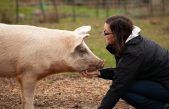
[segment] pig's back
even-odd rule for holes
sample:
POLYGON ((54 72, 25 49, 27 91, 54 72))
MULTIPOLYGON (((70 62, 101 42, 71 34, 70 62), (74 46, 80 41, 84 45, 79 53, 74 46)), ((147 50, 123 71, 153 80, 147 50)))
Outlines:
MULTIPOLYGON (((18 61, 17 59, 23 54, 22 52, 25 48, 25 50, 30 47, 30 51, 27 51, 27 53, 24 53, 28 55, 29 52, 32 52, 37 48, 34 46, 38 45, 39 41, 42 40, 42 37, 40 37, 42 33, 43 29, 36 27, 32 26, 20 25, 12 25, 0 24, 0 76, 5 76, 9 77, 9 75, 11 76, 15 75, 17 62, 18 61)), ((44 30, 46 30, 45 28, 44 30)))
POLYGON ((38 39, 36 38, 38 37, 34 37, 36 33, 33 32, 36 31, 32 29, 31 30, 29 26, 16 25, 12 25, 0 24, 0 60, 1 62, 1 58, 5 58, 3 57, 4 55, 7 56, 9 54, 13 54, 13 56, 17 53, 19 53, 19 50, 30 43, 34 40, 36 39, 34 38, 38 39))
MULTIPOLYGON (((28 59, 35 55, 34 53, 36 53, 46 55, 54 54, 55 50, 55 49, 59 49, 59 46, 64 43, 61 41, 65 34, 69 34, 70 32, 68 31, 56 30, 38 27, 33 26, 21 25, 12 25, 0 24, 0 76, 5 75, 7 75, 8 72, 15 72, 17 63, 19 58, 26 57, 26 59, 25 61, 29 61, 32 59, 28 59), (64 31, 64 35, 62 34, 64 31)), ((57 54, 58 53, 55 53, 55 58, 57 54)), ((22 61, 23 63, 23 60, 21 60, 22 61)))

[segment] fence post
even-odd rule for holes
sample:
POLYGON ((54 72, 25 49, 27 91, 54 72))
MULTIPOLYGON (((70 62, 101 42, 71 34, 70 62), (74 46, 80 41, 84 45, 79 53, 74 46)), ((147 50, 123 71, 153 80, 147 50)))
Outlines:
POLYGON ((55 0, 51 0, 55 11, 56 19, 55 19, 58 24, 59 21, 59 17, 57 5, 55 0))
POLYGON ((165 9, 166 11, 165 6, 165 0, 162 0, 162 15, 165 15, 165 9))
POLYGON ((16 2, 16 23, 20 22, 19 21, 19 0, 14 1, 16 2))
POLYGON ((108 0, 104 1, 106 2, 105 7, 106 5, 106 17, 110 16, 109 15, 109 5, 108 0))
POLYGON ((128 9, 127 4, 128 6, 128 1, 124 0, 123 0, 123 4, 125 12, 125 14, 128 14, 128 9))
POLYGON ((41 0, 39 0, 40 6, 41 12, 42 10, 43 20, 46 21, 46 17, 45 12, 43 5, 43 1, 41 0))
POLYGON ((72 2, 73 5, 72 5, 73 17, 72 19, 75 23, 76 19, 76 9, 75 4, 76 6, 75 1, 76 0, 73 0, 73 4, 72 2))
POLYGON ((99 16, 99 10, 100 0, 99 2, 95 1, 96 3, 95 2, 96 6, 96 18, 100 17, 99 16))
POLYGON ((149 0, 150 12, 150 16, 153 16, 153 4, 152 0, 149 0))

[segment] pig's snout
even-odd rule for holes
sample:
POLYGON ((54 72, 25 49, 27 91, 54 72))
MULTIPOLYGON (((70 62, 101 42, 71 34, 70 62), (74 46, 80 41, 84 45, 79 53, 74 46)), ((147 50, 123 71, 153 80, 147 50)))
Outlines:
POLYGON ((104 67, 105 61, 104 60, 100 60, 96 66, 97 69, 102 69, 104 67))
POLYGON ((93 71, 102 69, 104 66, 105 61, 103 60, 97 60, 99 61, 91 62, 90 64, 88 68, 89 69, 85 69, 89 72, 92 72, 93 71))

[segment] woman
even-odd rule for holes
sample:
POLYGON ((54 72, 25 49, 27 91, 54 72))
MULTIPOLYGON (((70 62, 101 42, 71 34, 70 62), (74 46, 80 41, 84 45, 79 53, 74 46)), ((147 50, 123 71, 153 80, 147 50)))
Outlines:
POLYGON ((112 109, 120 98, 124 100, 131 105, 137 109, 167 109, 167 103, 169 103, 169 55, 168 51, 162 48, 154 42, 145 38, 140 35, 140 31, 141 31, 139 27, 133 25, 132 21, 128 18, 123 16, 112 16, 107 19, 104 25, 104 34, 107 45, 106 49, 115 56, 116 62, 116 68, 107 68, 96 71, 90 72, 86 71, 84 72, 80 72, 83 76, 88 77, 98 76, 100 78, 113 80, 112 84, 109 89, 107 93, 103 99, 98 109, 112 109))

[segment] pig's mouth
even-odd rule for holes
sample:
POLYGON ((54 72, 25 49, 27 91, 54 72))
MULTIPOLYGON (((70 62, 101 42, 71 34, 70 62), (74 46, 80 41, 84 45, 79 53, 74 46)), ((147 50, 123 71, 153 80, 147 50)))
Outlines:
POLYGON ((79 72, 87 72, 85 71, 89 72, 92 72, 100 69, 85 69, 87 70, 82 70, 79 72))
POLYGON ((88 69, 83 70, 83 71, 87 71, 90 72, 102 69, 104 67, 104 63, 98 63, 100 64, 93 66, 95 65, 90 65, 88 69))
POLYGON ((82 69, 78 72, 83 72, 88 71, 86 72, 91 72, 102 69, 104 67, 105 61, 103 60, 104 61, 100 61, 96 64, 97 63, 92 62, 87 66, 85 67, 87 68, 79 68, 82 69))
POLYGON ((90 72, 98 70, 100 70, 102 68, 92 67, 86 70, 86 71, 90 72))

